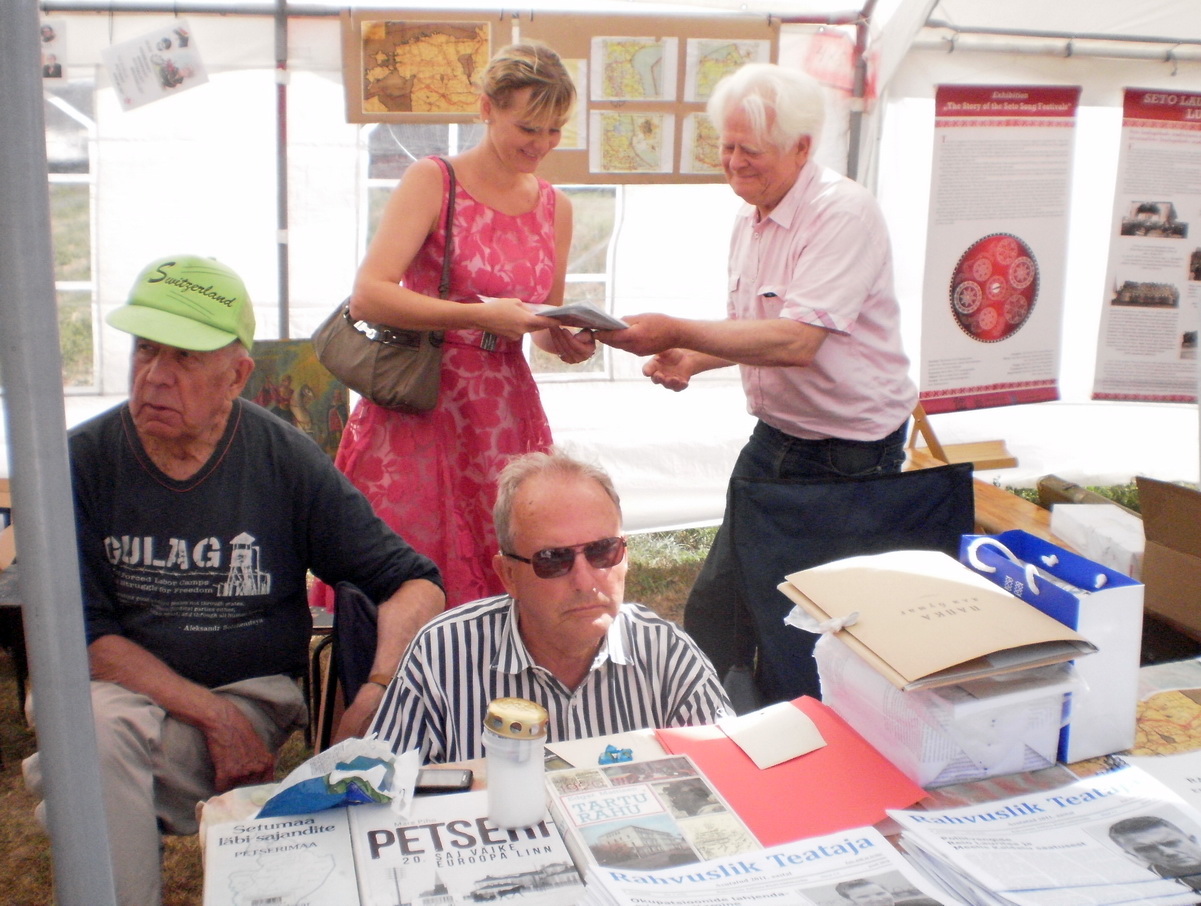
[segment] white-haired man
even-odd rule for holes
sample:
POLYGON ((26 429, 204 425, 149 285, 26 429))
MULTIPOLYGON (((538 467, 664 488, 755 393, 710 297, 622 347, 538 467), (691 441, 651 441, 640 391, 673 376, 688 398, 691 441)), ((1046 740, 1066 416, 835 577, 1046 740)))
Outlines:
MULTIPOLYGON (((736 218, 730 249, 727 319, 706 321, 651 314, 628 316, 629 329, 595 334, 603 342, 639 355, 654 355, 642 370, 657 384, 680 392, 698 372, 739 364, 749 411, 760 419, 732 472, 732 478, 770 479, 859 477, 901 470, 907 420, 918 398, 899 336, 899 307, 894 293, 890 245, 880 206, 865 188, 812 160, 825 115, 820 85, 803 73, 772 64, 749 64, 718 82, 706 109, 719 132, 723 170, 734 192, 747 203, 736 218)), ((818 693, 815 670, 801 648, 803 632, 781 628, 788 601, 755 601, 739 607, 739 565, 730 539, 730 499, 725 519, 686 605, 685 624, 723 677, 732 665, 751 663, 756 645, 764 690, 772 699, 818 693)))

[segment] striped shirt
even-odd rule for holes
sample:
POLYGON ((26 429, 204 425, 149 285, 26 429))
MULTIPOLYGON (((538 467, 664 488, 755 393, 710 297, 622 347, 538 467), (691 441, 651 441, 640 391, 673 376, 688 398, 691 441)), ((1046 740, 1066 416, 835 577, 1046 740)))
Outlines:
POLYGON ((566 687, 547 670, 534 663, 518 631, 516 603, 508 595, 501 595, 452 608, 425 625, 408 649, 374 719, 371 732, 387 742, 397 754, 420 746, 424 762, 439 763, 483 757, 481 729, 488 704, 497 697, 521 697, 541 704, 549 713, 548 742, 605 735, 638 729, 708 724, 734 712, 710 662, 688 635, 640 604, 623 603, 587 676, 575 691, 566 687))

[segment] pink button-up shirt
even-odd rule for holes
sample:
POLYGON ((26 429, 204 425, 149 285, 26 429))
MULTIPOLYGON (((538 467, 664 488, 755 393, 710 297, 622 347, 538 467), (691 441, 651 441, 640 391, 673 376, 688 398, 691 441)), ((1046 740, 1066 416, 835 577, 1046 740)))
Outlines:
POLYGON ((784 317, 829 331, 813 362, 807 367, 740 366, 750 414, 792 436, 811 439, 879 440, 899 427, 916 405, 917 389, 908 376, 909 361, 902 348, 899 331, 899 306, 894 293, 890 244, 882 214, 874 197, 862 186, 811 161, 803 166, 797 181, 769 216, 759 221, 755 207, 746 205, 735 222, 730 250, 728 313, 733 321, 784 317))

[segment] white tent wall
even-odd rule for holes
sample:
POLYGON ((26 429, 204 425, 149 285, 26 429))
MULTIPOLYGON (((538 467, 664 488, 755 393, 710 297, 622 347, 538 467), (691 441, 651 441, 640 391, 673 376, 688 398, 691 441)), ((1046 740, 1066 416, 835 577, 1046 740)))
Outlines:
MULTIPOLYGON (((1018 486, 1031 485, 1049 471, 1073 481, 1092 483, 1125 482, 1137 473, 1170 480, 1196 480, 1198 472, 1197 407, 1177 404, 1095 402, 1090 400, 1105 282, 1122 117, 1123 89, 1134 87, 1201 91, 1201 61, 1120 59, 1101 56, 1048 55, 1048 49, 1068 44, 1027 39, 1024 45, 1042 47, 1042 53, 1007 53, 911 48, 891 79, 878 111, 883 123, 878 151, 877 191, 890 226, 896 265, 896 284, 903 307, 906 347, 915 358, 920 352, 920 328, 934 124, 934 92, 939 84, 1075 85, 1083 87, 1077 121, 1063 310, 1063 340, 1060 352, 1060 402, 936 415, 932 422, 944 443, 1002 437, 1019 460, 1019 467, 982 476, 1018 486)), ((1137 24, 1151 28, 1158 24, 1140 20, 1137 24)))
MULTIPOLYGON (((95 216, 98 396, 70 395, 67 418, 73 424, 107 407, 126 393, 129 337, 104 325, 103 316, 122 303, 132 278, 146 262, 160 255, 197 251, 224 260, 244 276, 257 309, 259 339, 278 337, 275 207, 275 82, 271 19, 264 17, 187 14, 188 24, 205 62, 209 82, 171 98, 123 112, 101 65, 100 49, 162 27, 169 15, 53 14, 67 22, 69 73, 96 72, 95 216)), ((558 441, 612 470, 626 497, 627 526, 632 530, 714 521, 720 517, 728 471, 751 426, 734 369, 702 375, 688 394, 676 395, 653 386, 641 374, 641 359, 613 350, 608 373, 597 379, 544 379, 541 390, 558 441)), ((289 336, 306 336, 349 289, 366 241, 364 127, 345 123, 341 62, 341 24, 336 17, 290 19, 288 80, 289 336)), ((723 183, 697 186, 627 186, 622 189, 612 252, 612 303, 617 314, 658 311, 690 317, 721 318, 725 312, 725 262, 730 225, 739 201, 723 183)), ((846 156, 845 102, 836 97, 819 155, 842 170, 846 156)), ((803 33, 782 40, 782 57, 797 62, 805 47, 803 33)))
MULTIPOLYGON (((144 263, 161 255, 195 251, 225 261, 242 275, 256 304, 260 338, 278 337, 275 123, 277 101, 272 24, 270 18, 191 15, 187 21, 205 61, 209 82, 170 99, 123 112, 102 71, 98 68, 95 232, 97 293, 100 319, 122 301, 133 278, 144 263)), ((347 293, 361 249, 363 216, 360 205, 358 127, 345 123, 337 19, 301 18, 288 25, 300 53, 289 74, 288 109, 290 335, 306 335, 336 300, 347 293)), ((72 66, 99 66, 98 49, 162 27, 163 16, 67 16, 72 66)), ((104 395, 123 394, 127 383, 128 336, 103 326, 99 329, 99 389, 104 395)))
MULTIPOLYGON (((1045 39, 1040 54, 974 52, 965 34, 948 54, 947 29, 920 29, 916 48, 904 49, 924 16, 968 27, 1059 30, 1080 22, 1082 5, 982 4, 965 0, 880 0, 869 57, 887 83, 865 112, 859 177, 880 195, 892 232, 906 334, 916 379, 933 125, 933 91, 939 83, 1076 84, 1084 86, 1078 129, 1061 374, 1062 403, 936 416, 935 426, 944 442, 1004 437, 1022 464, 990 478, 1023 485, 1052 470, 1076 480, 1128 480, 1135 471, 1170 479, 1196 477, 1195 408, 1186 406, 1089 403, 1116 159, 1123 86, 1199 88, 1201 63, 1071 57, 1045 39), (1140 425, 1147 427, 1126 434, 1179 437, 1181 442, 1118 455, 1104 433, 1107 420, 1140 425), (1064 453, 1081 444, 1098 458, 1064 453)), ((225 260, 244 275, 256 304, 260 339, 279 336, 275 156, 276 81, 273 24, 269 16, 217 15, 184 11, 209 71, 208 85, 123 113, 100 62, 100 49, 161 27, 173 14, 49 12, 68 23, 69 75, 96 74, 95 224, 98 396, 69 396, 68 417, 73 424, 125 394, 129 338, 103 324, 103 315, 120 303, 137 269, 157 255, 195 250, 225 260)), ((684 394, 670 394, 640 376, 641 360, 613 351, 606 375, 585 379, 547 377, 540 387, 557 439, 612 469, 624 494, 631 530, 712 521, 719 518, 727 470, 751 427, 734 370, 705 374, 684 394)), ((349 287, 364 247, 367 217, 365 128, 345 122, 340 20, 335 16, 296 16, 288 21, 288 335, 305 337, 349 287)), ((624 187, 612 253, 612 305, 618 315, 650 310, 710 319, 724 316, 726 243, 737 200, 725 185, 624 187)), ((1201 35, 1201 4, 1174 0, 1125 10, 1087 3, 1089 29, 1125 28, 1138 35, 1201 35)), ((817 157, 845 173, 853 105, 847 92, 829 91, 830 117, 817 157)), ((801 67, 817 25, 782 26, 781 62, 801 67)), ((808 0, 750 7, 795 17, 847 13, 841 5, 808 0)), ((855 28, 838 26, 850 42, 855 28)))

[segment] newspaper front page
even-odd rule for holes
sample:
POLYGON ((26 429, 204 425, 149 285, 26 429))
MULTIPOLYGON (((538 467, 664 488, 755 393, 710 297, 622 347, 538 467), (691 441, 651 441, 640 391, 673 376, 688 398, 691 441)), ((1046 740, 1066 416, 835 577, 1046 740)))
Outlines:
POLYGON ((902 827, 901 846, 922 867, 969 903, 1026 906, 1105 906, 1124 903, 1195 904, 1201 899, 1201 814, 1151 775, 1132 766, 1109 773, 1087 778, 1058 789, 942 811, 894 810, 889 813, 902 827))
POLYGON ((913 868, 876 828, 864 827, 723 858, 673 868, 642 871, 591 866, 586 879, 586 895, 579 906, 802 906, 841 906, 858 902, 905 904, 909 906, 961 906, 962 901, 951 897, 913 868))

